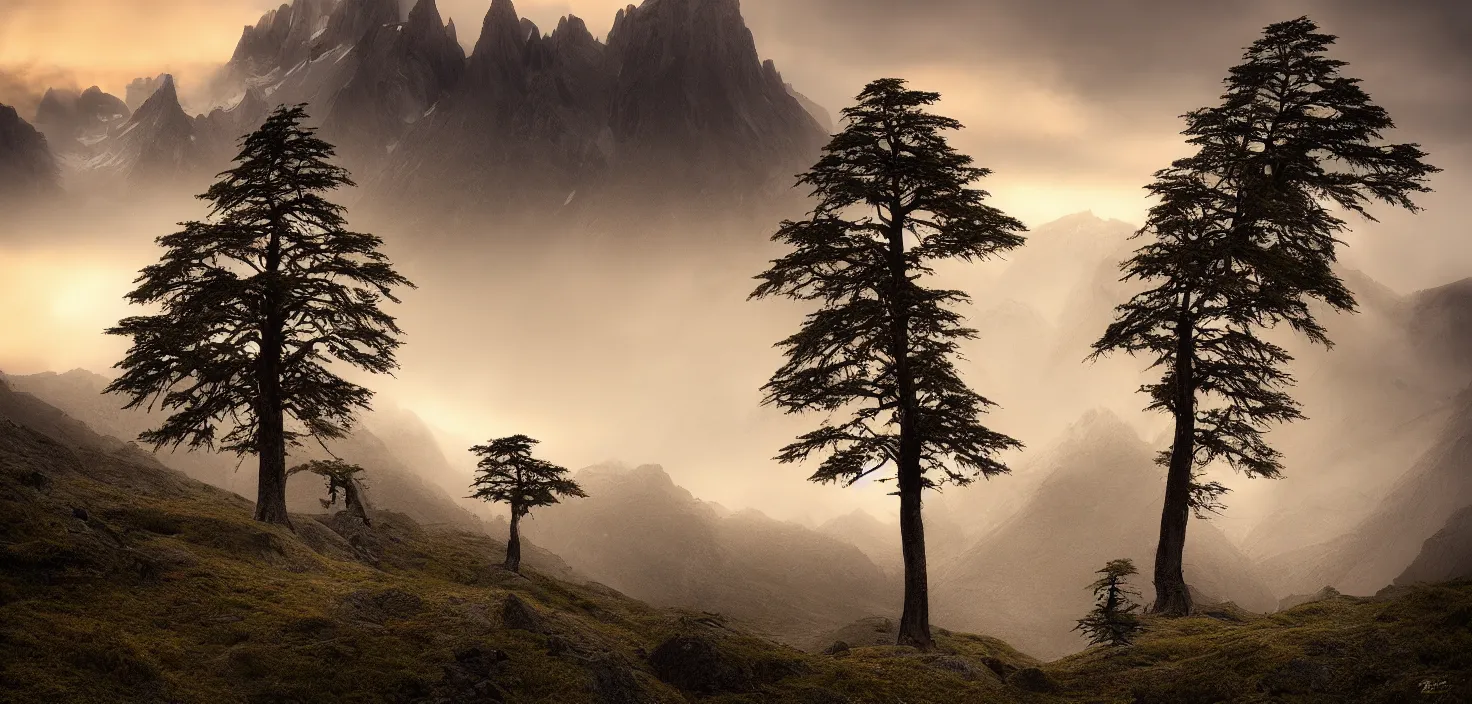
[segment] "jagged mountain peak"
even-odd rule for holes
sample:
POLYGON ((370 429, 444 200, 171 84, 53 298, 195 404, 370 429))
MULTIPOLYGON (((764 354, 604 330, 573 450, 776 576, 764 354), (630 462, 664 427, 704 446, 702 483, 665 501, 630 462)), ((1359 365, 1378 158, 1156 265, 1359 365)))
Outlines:
POLYGON ((520 18, 511 0, 492 0, 484 20, 480 36, 471 55, 471 64, 511 66, 519 63, 527 36, 522 27, 520 18))
POLYGON ((161 111, 178 112, 178 114, 187 116, 184 112, 178 97, 177 88, 173 76, 169 74, 163 74, 155 91, 139 108, 131 122, 136 122, 147 117, 140 116, 154 115, 161 111))

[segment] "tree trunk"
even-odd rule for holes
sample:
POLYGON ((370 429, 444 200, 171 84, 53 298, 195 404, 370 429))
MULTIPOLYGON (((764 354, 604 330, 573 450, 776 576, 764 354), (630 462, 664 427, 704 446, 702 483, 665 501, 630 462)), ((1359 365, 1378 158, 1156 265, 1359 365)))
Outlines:
MULTIPOLYGON (((922 508, 924 481, 921 465, 922 439, 919 434, 918 403, 910 357, 909 303, 908 296, 909 272, 906 265, 904 239, 904 217, 900 200, 897 194, 890 204, 891 222, 888 245, 891 291, 890 309, 891 325, 890 351, 895 364, 900 440, 897 475, 901 506, 900 521, 904 575, 904 604, 899 626, 897 643, 929 651, 934 645, 930 630, 928 604, 928 581, 922 508)), ((899 183, 893 183, 893 191, 899 194, 899 183)))
POLYGON ((1193 374, 1194 340, 1189 312, 1190 300, 1186 298, 1177 325, 1177 348, 1175 374, 1178 387, 1174 410, 1175 430, 1170 459, 1154 574, 1156 597, 1153 612, 1167 616, 1184 616, 1190 614, 1192 603, 1183 573, 1183 555, 1190 514, 1190 500, 1194 452, 1195 399, 1193 374))
POLYGON ((928 603, 928 580, 921 496, 923 487, 919 471, 919 458, 917 453, 910 462, 902 462, 900 485, 900 525, 905 576, 904 581, 904 605, 899 627, 898 644, 913 646, 922 650, 930 650, 934 645, 930 630, 928 603))
POLYGON ((504 568, 510 571, 519 573, 520 558, 521 554, 519 536, 519 529, 520 511, 514 506, 511 515, 509 536, 507 544, 504 568))
POLYGON ((291 527, 286 505, 286 471, 284 421, 278 394, 268 392, 260 402, 258 414, 258 435, 257 448, 259 460, 258 494, 254 519, 258 521, 277 524, 291 527))
MULTIPOLYGON (((281 368, 283 323, 280 312, 280 296, 274 281, 267 281, 256 377, 258 397, 256 401, 257 425, 257 452, 259 460, 258 491, 255 520, 291 527, 285 500, 286 478, 286 454, 284 424, 284 405, 281 392, 281 368)), ((266 275, 273 278, 281 265, 281 240, 279 227, 273 227, 266 255, 266 275)))

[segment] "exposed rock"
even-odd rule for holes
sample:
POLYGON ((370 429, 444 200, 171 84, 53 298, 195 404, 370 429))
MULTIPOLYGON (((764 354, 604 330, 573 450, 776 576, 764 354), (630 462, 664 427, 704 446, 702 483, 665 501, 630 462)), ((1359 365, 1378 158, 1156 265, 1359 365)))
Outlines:
POLYGON ((850 644, 840 640, 835 642, 823 650, 823 654, 832 656, 845 655, 849 653, 851 649, 850 644))
POLYGON ((999 658, 989 656, 982 658, 982 663, 1001 679, 1005 680, 1020 669, 1017 666, 999 658))
POLYGON ((458 704, 462 702, 506 702, 506 695, 494 682, 509 657, 503 652, 492 648, 472 647, 455 652, 455 662, 443 666, 443 678, 437 690, 437 697, 430 700, 436 704, 458 704))
POLYGON ((953 656, 932 657, 926 661, 929 666, 955 673, 965 680, 972 681, 986 677, 992 677, 995 673, 985 668, 979 667, 961 657, 953 656))
POLYGON ((1006 679, 1006 683, 1016 688, 1035 693, 1053 693, 1059 691, 1059 686, 1044 672, 1040 669, 1035 667, 1026 667, 1018 670, 1010 674, 1006 679))
POLYGON ((531 606, 514 594, 508 594, 504 601, 502 609, 502 623, 505 628, 539 633, 543 632, 542 618, 535 608, 531 606))
POLYGON ((660 680, 686 691, 703 694, 750 691, 754 685, 754 677, 751 669, 725 653, 712 638, 694 635, 683 635, 668 639, 655 648, 649 657, 649 662, 655 674, 660 680))

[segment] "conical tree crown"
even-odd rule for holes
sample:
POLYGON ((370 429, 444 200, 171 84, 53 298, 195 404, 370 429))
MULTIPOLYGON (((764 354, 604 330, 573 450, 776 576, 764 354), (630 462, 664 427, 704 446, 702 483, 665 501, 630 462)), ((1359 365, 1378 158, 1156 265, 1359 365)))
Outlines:
POLYGON ((844 412, 780 451, 779 461, 796 462, 816 454, 827 455, 812 477, 812 481, 851 483, 899 463, 901 422, 907 419, 918 440, 923 486, 969 482, 978 477, 1007 471, 995 455, 1019 443, 980 424, 978 418, 992 403, 967 387, 954 366, 959 342, 976 336, 953 308, 970 300, 964 292, 924 287, 932 261, 951 258, 984 259, 1022 244, 1022 224, 983 202, 988 195, 973 183, 990 173, 950 146, 944 133, 962 127, 956 120, 927 112, 940 95, 907 89, 901 79, 882 79, 871 83, 843 113, 845 125, 798 184, 811 187, 816 204, 808 219, 784 222, 773 239, 792 248, 757 279, 761 282, 751 297, 781 296, 821 303, 796 334, 780 342, 788 359, 764 388, 767 402, 790 412, 844 412))
MULTIPOLYGON (((1192 418, 1191 464, 1197 472, 1219 458, 1250 476, 1276 477, 1282 469, 1280 453, 1266 442, 1265 432, 1273 424, 1302 418, 1298 404, 1287 392, 1294 380, 1286 367, 1292 359, 1285 349, 1260 338, 1261 329, 1285 324, 1318 344, 1331 344, 1311 308, 1317 301, 1338 310, 1353 310, 1356 301, 1334 270, 1340 235, 1348 226, 1334 208, 1373 219, 1367 208, 1376 202, 1417 211, 1412 195, 1429 191, 1427 179, 1439 170, 1423 161, 1426 155, 1417 145, 1383 143, 1383 134, 1394 126, 1386 111, 1373 103, 1358 81, 1340 73, 1347 64, 1324 55, 1335 41, 1306 17, 1269 26, 1229 74, 1220 105, 1188 113, 1185 134, 1197 151, 1159 172, 1148 190, 1159 199, 1139 235, 1147 240, 1123 266, 1126 280, 1136 279, 1152 287, 1118 308, 1116 320, 1094 346, 1096 355, 1118 350, 1150 356, 1163 373, 1159 383, 1145 386, 1152 399, 1150 408, 1192 418)), ((1217 509, 1225 488, 1215 483, 1195 483, 1191 503, 1199 510, 1217 509)))
POLYGON ((277 386, 281 412, 295 424, 285 432, 289 444, 306 435, 331 439, 347 433, 356 410, 367 408, 373 393, 334 374, 327 366, 335 361, 380 374, 394 370, 401 329, 379 306, 385 300, 397 302, 394 289, 413 285, 394 270, 380 250, 379 237, 345 230, 344 209, 326 198, 327 193, 352 183, 346 171, 329 163, 334 149, 301 124, 307 117, 302 105, 276 109, 259 130, 243 138, 234 166, 200 197, 212 204, 209 220, 182 223, 183 230, 158 239, 165 252, 159 262, 145 268, 127 300, 161 307, 158 315, 127 318, 107 332, 132 337, 133 346, 118 367, 125 372, 107 388, 131 396, 129 407, 160 407, 170 415, 162 426, 140 436, 149 444, 215 448, 242 453, 256 453, 261 399, 267 386, 277 386))

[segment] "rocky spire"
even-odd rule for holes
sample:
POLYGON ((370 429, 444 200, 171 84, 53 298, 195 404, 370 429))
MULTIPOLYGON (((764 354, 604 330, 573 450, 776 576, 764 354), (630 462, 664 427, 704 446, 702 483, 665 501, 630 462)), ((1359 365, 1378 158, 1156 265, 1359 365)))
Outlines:
POLYGON ((527 37, 511 0, 492 0, 483 24, 481 34, 470 57, 466 80, 472 85, 485 89, 515 87, 520 85, 524 77, 522 60, 527 37))
POLYGON ((356 43, 373 30, 388 25, 399 24, 400 12, 398 0, 341 0, 328 19, 325 31, 312 47, 314 55, 338 46, 356 43))

